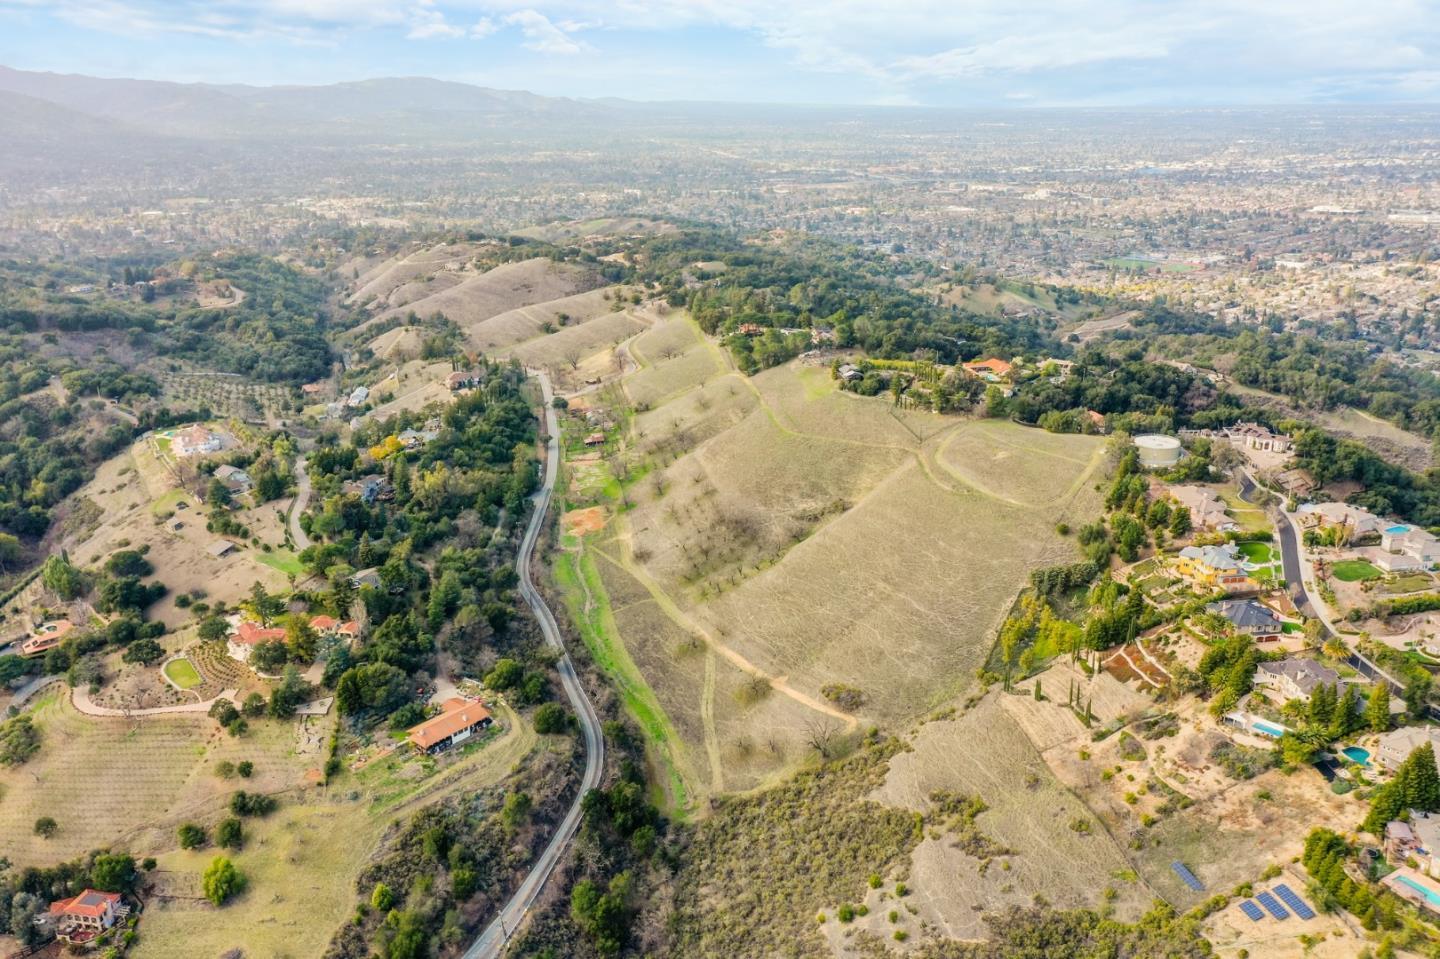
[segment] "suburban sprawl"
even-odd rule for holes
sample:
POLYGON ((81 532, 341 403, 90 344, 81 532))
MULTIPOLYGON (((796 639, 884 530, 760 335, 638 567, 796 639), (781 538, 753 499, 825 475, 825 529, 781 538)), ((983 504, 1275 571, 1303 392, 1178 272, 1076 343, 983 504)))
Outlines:
POLYGON ((113 81, 1 69, 0 254, 0 959, 89 955, 102 959, 738 959, 1108 959, 1440 957, 1440 213, 1440 116, 1425 108, 1015 113, 781 110, 553 99, 422 80, 266 88, 113 81), (428 95, 449 104, 444 121, 405 105, 428 95))

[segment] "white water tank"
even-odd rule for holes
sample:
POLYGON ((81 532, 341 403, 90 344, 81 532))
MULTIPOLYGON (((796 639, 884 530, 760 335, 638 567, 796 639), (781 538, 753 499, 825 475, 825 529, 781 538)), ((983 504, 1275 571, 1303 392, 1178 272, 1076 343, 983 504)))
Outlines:
POLYGON ((1138 450, 1141 465, 1147 468, 1164 468, 1176 465, 1180 460, 1182 449, 1180 440, 1175 437, 1159 434, 1142 434, 1134 437, 1133 441, 1138 450))

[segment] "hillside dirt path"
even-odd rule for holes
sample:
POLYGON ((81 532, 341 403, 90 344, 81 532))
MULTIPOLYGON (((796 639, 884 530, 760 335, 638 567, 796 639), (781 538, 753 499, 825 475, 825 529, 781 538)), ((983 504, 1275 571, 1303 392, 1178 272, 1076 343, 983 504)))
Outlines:
POLYGON ((72 689, 72 703, 78 712, 90 716, 105 717, 136 718, 161 715, 188 714, 205 714, 217 700, 226 699, 234 703, 238 696, 239 689, 225 689, 211 699, 201 702, 176 705, 172 706, 131 709, 127 710, 101 706, 92 701, 87 687, 77 687, 72 689))
POLYGON ((774 690, 817 712, 841 721, 849 731, 859 726, 857 719, 790 686, 786 676, 774 676, 761 669, 733 648, 721 642, 690 618, 644 569, 628 555, 631 550, 630 531, 623 527, 619 534, 626 556, 618 557, 596 547, 595 554, 635 578, 650 594, 660 609, 676 624, 702 640, 710 648, 746 674, 763 680, 774 690))
POLYGON ((714 712, 717 664, 715 650, 707 649, 706 653, 704 679, 701 702, 701 715, 705 736, 706 752, 711 775, 711 789, 715 795, 724 791, 724 779, 722 755, 720 747, 714 712))

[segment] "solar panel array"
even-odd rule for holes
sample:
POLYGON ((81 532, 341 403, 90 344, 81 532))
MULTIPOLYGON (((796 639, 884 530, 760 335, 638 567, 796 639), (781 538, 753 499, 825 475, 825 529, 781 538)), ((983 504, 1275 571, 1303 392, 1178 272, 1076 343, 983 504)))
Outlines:
POLYGON ((1276 920, 1283 920, 1289 918, 1289 913, 1269 892, 1261 892, 1255 898, 1276 920))
POLYGON ((1314 918, 1316 914, 1304 901, 1285 884, 1278 884, 1273 891, 1301 920, 1308 920, 1314 918))
POLYGON ((1204 886, 1188 868, 1181 861, 1173 861, 1172 868, 1175 872, 1188 887, 1195 891, 1200 892, 1204 891, 1204 886))
POLYGON ((1264 917, 1264 913, 1251 901, 1247 900, 1240 903, 1239 907, 1244 914, 1253 921, 1261 921, 1264 917))

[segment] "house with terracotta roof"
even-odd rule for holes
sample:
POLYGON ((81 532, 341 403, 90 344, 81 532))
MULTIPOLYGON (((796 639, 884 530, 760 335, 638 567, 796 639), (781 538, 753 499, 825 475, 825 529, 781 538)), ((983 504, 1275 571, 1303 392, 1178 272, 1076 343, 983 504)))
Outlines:
POLYGON ((479 371, 457 371, 449 373, 445 380, 446 387, 452 391, 476 387, 484 381, 484 374, 479 371))
POLYGON ((336 637, 351 640, 358 638, 360 633, 359 624, 355 621, 341 621, 333 617, 323 614, 312 617, 309 624, 321 637, 336 637))
POLYGON ((242 662, 248 661, 255 646, 267 642, 284 641, 287 633, 283 628, 273 627, 266 627, 252 621, 247 620, 239 622, 227 640, 227 652, 230 657, 242 662))
POLYGON ((962 368, 973 375, 990 382, 998 382, 1009 378, 1013 368, 1011 363, 999 358, 993 357, 987 359, 962 363, 962 368))
POLYGON ((74 628, 74 624, 68 620, 57 620, 44 623, 37 627, 28 638, 21 643, 21 657, 32 657, 41 655, 59 646, 63 640, 74 628))
POLYGON ((408 741, 419 751, 433 755, 467 740, 478 731, 490 726, 493 721, 490 711, 476 701, 455 696, 444 703, 440 714, 413 727, 407 733, 408 741))
POLYGON ((37 922, 53 924, 57 938, 68 943, 81 944, 90 942, 110 929, 129 914, 129 907, 124 904, 122 894, 103 892, 87 888, 74 898, 51 902, 46 914, 37 918, 37 922))

